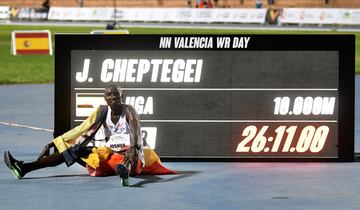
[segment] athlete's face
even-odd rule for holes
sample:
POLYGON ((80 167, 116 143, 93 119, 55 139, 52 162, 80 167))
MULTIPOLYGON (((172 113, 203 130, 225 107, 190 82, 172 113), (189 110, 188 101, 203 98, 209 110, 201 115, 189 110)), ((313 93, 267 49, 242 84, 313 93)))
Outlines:
POLYGON ((117 88, 106 88, 104 96, 104 98, 106 102, 111 109, 121 106, 121 103, 122 99, 120 94, 117 88))

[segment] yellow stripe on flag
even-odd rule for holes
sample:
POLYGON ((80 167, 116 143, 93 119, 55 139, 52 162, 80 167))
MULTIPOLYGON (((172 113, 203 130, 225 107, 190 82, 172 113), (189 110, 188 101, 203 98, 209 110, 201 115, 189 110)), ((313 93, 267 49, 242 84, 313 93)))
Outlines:
POLYGON ((49 49, 49 40, 50 39, 41 37, 42 38, 16 38, 16 50, 32 50, 41 49, 46 50, 44 49, 49 49))

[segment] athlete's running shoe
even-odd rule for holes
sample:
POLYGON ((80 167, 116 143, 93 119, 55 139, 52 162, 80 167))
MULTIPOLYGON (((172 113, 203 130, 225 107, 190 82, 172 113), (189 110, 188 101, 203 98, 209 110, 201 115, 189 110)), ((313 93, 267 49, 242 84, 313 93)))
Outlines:
POLYGON ((9 151, 5 151, 4 154, 4 161, 7 166, 11 171, 13 174, 17 179, 21 179, 25 174, 25 172, 24 174, 21 168, 22 163, 23 165, 23 161, 19 161, 12 157, 11 153, 9 151))
POLYGON ((118 164, 116 167, 116 174, 120 177, 122 185, 125 186, 129 186, 129 172, 127 168, 124 164, 118 164))

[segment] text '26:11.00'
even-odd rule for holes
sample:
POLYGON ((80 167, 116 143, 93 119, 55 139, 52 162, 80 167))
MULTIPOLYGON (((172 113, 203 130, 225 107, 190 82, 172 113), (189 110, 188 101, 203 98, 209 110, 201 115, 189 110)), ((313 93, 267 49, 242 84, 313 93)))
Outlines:
POLYGON ((329 126, 322 126, 316 127, 311 125, 304 127, 300 130, 300 135, 296 135, 299 126, 278 126, 274 131, 276 136, 266 136, 269 126, 265 125, 260 127, 259 130, 255 125, 250 125, 245 128, 242 133, 243 138, 240 142, 237 147, 236 152, 251 152, 255 153, 262 152, 292 152, 303 153, 309 151, 313 153, 317 153, 321 151, 324 147, 329 131, 329 126))

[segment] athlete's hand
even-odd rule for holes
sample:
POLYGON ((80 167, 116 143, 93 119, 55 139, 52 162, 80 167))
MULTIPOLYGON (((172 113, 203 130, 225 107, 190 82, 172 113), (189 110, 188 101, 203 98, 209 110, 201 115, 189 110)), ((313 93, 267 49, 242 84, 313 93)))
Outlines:
POLYGON ((132 145, 127 151, 126 150, 124 164, 128 167, 130 164, 131 166, 131 168, 136 168, 136 163, 137 165, 138 159, 139 159, 138 154, 136 150, 132 145))
POLYGON ((39 154, 38 159, 38 160, 45 157, 49 156, 50 152, 50 149, 54 147, 54 143, 52 142, 48 144, 43 148, 43 149, 41 153, 39 154))

